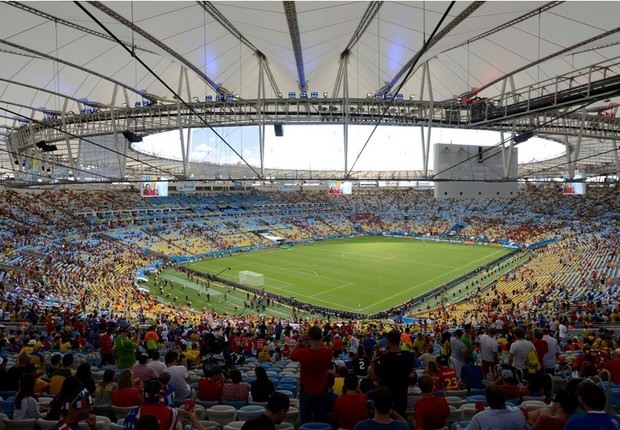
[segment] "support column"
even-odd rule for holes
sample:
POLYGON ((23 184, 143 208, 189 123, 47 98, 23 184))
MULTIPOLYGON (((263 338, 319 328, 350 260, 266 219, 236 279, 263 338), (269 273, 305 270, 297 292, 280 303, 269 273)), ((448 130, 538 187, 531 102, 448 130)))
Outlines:
POLYGON ((616 175, 620 177, 620 158, 618 152, 618 148, 616 139, 612 139, 612 143, 614 150, 613 152, 614 156, 616 175))
POLYGON ((425 80, 429 93, 429 101, 427 109, 427 121, 426 130, 427 128, 426 137, 424 130, 425 126, 421 124, 421 138, 423 162, 423 172, 425 177, 428 177, 428 167, 430 155, 430 146, 432 126, 432 122, 434 107, 434 102, 432 88, 431 76, 428 63, 423 64, 422 76, 420 94, 420 100, 422 100, 424 93, 424 88, 425 80))
MULTIPOLYGON (((74 159, 70 142, 69 134, 64 133, 64 138, 68 156, 69 158, 69 164, 72 170, 75 170, 76 164, 74 159)), ((61 114, 61 120, 62 128, 63 132, 66 132, 66 118, 68 103, 69 99, 65 97, 61 114)))
POLYGON ((348 169, 348 137, 349 115, 350 115, 349 108, 349 98, 348 75, 348 63, 349 57, 348 53, 343 59, 343 97, 344 103, 343 110, 344 108, 343 127, 343 136, 344 158, 344 175, 346 179, 348 169))
POLYGON ((185 145, 185 141, 183 129, 181 106, 181 97, 182 97, 184 78, 186 81, 187 77, 184 67, 181 67, 180 72, 178 89, 177 93, 179 97, 178 96, 176 100, 177 114, 177 126, 179 131, 180 141, 180 148, 182 157, 183 169, 183 173, 185 178, 187 178, 188 162, 185 145))
POLYGON ((260 175, 262 179, 265 175, 264 170, 265 136, 265 118, 263 106, 263 103, 265 96, 264 73, 265 63, 264 55, 259 54, 259 70, 257 100, 258 119, 259 139, 260 175))

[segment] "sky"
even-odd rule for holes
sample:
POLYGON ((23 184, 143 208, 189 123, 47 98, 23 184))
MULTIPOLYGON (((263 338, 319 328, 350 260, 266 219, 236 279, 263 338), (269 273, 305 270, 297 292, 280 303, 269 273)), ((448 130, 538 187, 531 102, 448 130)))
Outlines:
MULTIPOLYGON (((283 126, 284 136, 276 137, 273 126, 265 126, 265 167, 307 170, 345 170, 343 125, 287 125, 283 126)), ((372 126, 349 125, 347 170, 371 170, 380 171, 403 170, 419 170, 423 168, 421 128, 409 126, 379 126, 371 137, 372 126)), ((228 146, 233 147, 250 165, 259 166, 258 127, 254 126, 215 128, 220 138, 210 129, 192 129, 190 161, 195 162, 212 162, 220 164, 231 164, 242 163, 239 157, 228 146)), ((433 128, 431 132, 431 151, 433 143, 463 145, 492 146, 501 143, 500 133, 490 131, 462 130, 433 128)), ((154 155, 181 160, 181 150, 179 131, 172 131, 145 137, 142 143, 135 146, 139 150, 154 155)), ((564 154, 564 145, 535 137, 526 142, 518 145, 520 163, 540 161, 564 154)), ((432 151, 429 166, 433 166, 432 151)))

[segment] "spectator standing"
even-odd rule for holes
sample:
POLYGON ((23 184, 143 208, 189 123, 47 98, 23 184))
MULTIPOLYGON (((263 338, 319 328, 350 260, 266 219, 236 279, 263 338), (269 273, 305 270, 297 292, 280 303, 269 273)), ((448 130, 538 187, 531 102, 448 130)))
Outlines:
POLYGON ((557 365, 557 361, 560 354, 560 350, 557 338, 551 336, 550 329, 545 328, 543 331, 543 340, 547 343, 548 347, 547 351, 543 357, 542 364, 545 373, 553 375, 555 373, 555 369, 557 365))
POLYGON ((483 375, 488 378, 488 376, 498 363, 498 343, 495 337, 496 333, 495 327, 488 327, 485 333, 480 336, 481 362, 483 375))
POLYGON ((130 369, 134 364, 136 360, 136 344, 134 340, 128 337, 129 327, 122 327, 115 340, 114 347, 114 352, 116 367, 121 370, 130 369))
POLYGON ((307 331, 309 332, 301 337, 300 341, 296 342, 290 354, 291 360, 300 362, 300 378, 299 385, 300 391, 299 395, 300 403, 300 419, 302 424, 311 421, 313 416, 315 421, 324 421, 326 417, 325 404, 325 398, 327 390, 327 377, 328 373, 331 368, 331 359, 332 355, 331 350, 322 344, 321 339, 322 334, 321 329, 317 326, 313 326, 307 331))
POLYGON ((519 327, 514 329, 514 334, 517 340, 510 345, 509 363, 514 367, 523 370, 524 374, 528 374, 526 363, 527 356, 530 350, 535 350, 534 345, 529 341, 525 339, 525 333, 523 328, 519 327))
POLYGON ((372 377, 373 373, 378 379, 381 385, 389 387, 393 395, 394 409, 399 415, 404 416, 406 411, 409 375, 413 370, 413 363, 414 359, 412 353, 408 351, 402 351, 400 347, 401 334, 398 330, 394 329, 387 334, 387 353, 380 355, 375 355, 369 367, 369 372, 372 377))
POLYGON ((109 364, 114 364, 114 340, 112 335, 113 331, 113 328, 108 328, 105 333, 101 334, 99 340, 101 360, 101 367, 105 366, 109 364))
POLYGON ((463 331, 461 329, 457 329, 454 334, 450 342, 451 349, 451 353, 452 367, 456 370, 457 376, 460 380, 461 374, 461 370, 464 364, 464 360, 467 354, 467 345, 461 340, 463 335, 463 331))

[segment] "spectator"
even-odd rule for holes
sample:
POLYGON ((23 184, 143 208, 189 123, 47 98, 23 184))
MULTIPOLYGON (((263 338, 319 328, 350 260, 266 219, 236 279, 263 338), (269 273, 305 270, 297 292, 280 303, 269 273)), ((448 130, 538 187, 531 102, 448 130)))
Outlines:
POLYGON ((394 409, 399 415, 404 416, 406 411, 409 374, 413 369, 413 356, 411 352, 401 350, 400 345, 401 334, 398 330, 394 329, 387 334, 387 353, 382 355, 375 355, 369 367, 369 373, 377 376, 380 384, 389 387, 394 397, 394 409))
POLYGON ((380 430, 384 429, 395 430, 410 430, 409 426, 403 418, 392 410, 394 402, 393 394, 389 388, 385 386, 381 386, 373 391, 372 402, 374 410, 374 414, 373 418, 359 422, 355 425, 354 430, 380 430))
POLYGON ((467 347, 465 343, 461 340, 463 335, 463 331, 461 329, 457 329, 454 334, 450 342, 451 355, 450 355, 452 363, 451 367, 455 369, 457 378, 460 379, 461 377, 461 370, 464 364, 464 360, 467 354, 467 347))
POLYGON ((344 378, 344 393, 335 400, 332 410, 331 417, 332 422, 335 428, 349 430, 353 429, 356 424, 361 421, 369 418, 367 405, 368 397, 360 392, 358 388, 358 377, 353 373, 349 373, 344 378))
POLYGON ((276 390, 272 381, 268 379, 265 367, 258 366, 254 369, 255 371, 256 380, 252 381, 251 386, 251 390, 252 400, 255 402, 267 402, 270 395, 276 390))
POLYGON ((14 401, 14 412, 13 419, 20 420, 34 418, 36 419, 44 417, 39 411, 39 405, 34 393, 34 387, 36 378, 33 373, 25 373, 19 383, 19 391, 16 393, 14 401))
POLYGON ((144 382, 145 382, 151 379, 157 379, 158 375, 153 368, 148 366, 147 362, 149 357, 146 353, 143 353, 138 356, 138 363, 133 366, 132 370, 134 377, 139 379, 144 382))
POLYGON ((86 362, 79 365, 76 371, 75 375, 82 384, 89 392, 90 396, 95 396, 96 386, 95 382, 92 376, 91 367, 89 363, 86 362))
POLYGON ((237 369, 232 369, 229 374, 231 382, 224 383, 222 391, 222 401, 230 401, 239 402, 243 401, 247 402, 249 397, 250 390, 250 386, 246 383, 242 381, 242 377, 241 372, 237 369))
POLYGON ((102 377, 102 381, 97 385, 95 393, 95 405, 110 405, 112 402, 112 393, 118 388, 118 384, 116 382, 116 374, 114 369, 109 368, 105 370, 102 377))
POLYGON ((523 370, 526 375, 528 372, 526 362, 527 356, 530 350, 535 350, 534 345, 529 341, 525 339, 525 333, 523 328, 519 327, 514 329, 514 333, 516 340, 510 347, 509 363, 516 368, 523 370))
POLYGON ((129 327, 126 326, 121 328, 115 340, 114 351, 116 366, 119 370, 129 369, 133 366, 136 360, 135 353, 136 355, 136 342, 128 336, 129 327))
POLYGON ((289 399, 284 393, 274 392, 269 399, 264 413, 257 417, 249 420, 244 423, 241 430, 275 430, 277 425, 282 423, 288 411, 290 403, 289 399))
POLYGON ((314 421, 323 421, 326 419, 325 404, 325 398, 327 386, 327 376, 331 366, 331 359, 332 355, 331 350, 323 345, 321 341, 322 332, 318 326, 314 326, 309 329, 307 334, 303 335, 299 341, 295 343, 290 355, 291 360, 300 362, 300 378, 299 385, 300 391, 299 395, 300 403, 300 419, 302 424, 311 421, 314 414, 314 421))
POLYGON ((167 368, 167 372, 170 376, 170 382, 175 388, 175 398, 180 400, 189 398, 191 394, 191 388, 189 384, 189 375, 187 367, 184 363, 184 359, 179 356, 178 352, 174 351, 168 351, 165 357, 165 361, 167 368))
POLYGON ((96 429, 96 419, 95 415, 91 414, 93 402, 93 400, 86 389, 82 387, 77 378, 73 377, 65 378, 65 383, 74 379, 78 384, 69 383, 72 389, 64 393, 64 398, 61 416, 57 425, 51 428, 51 430, 81 430, 80 422, 84 422, 92 429, 96 429))
POLYGON ((114 391, 112 393, 111 399, 114 406, 128 407, 129 406, 136 406, 141 404, 143 400, 142 394, 138 388, 133 385, 133 376, 131 370, 125 369, 120 374, 118 378, 118 388, 114 391))
POLYGON ((482 382, 483 378, 483 373, 481 367, 475 364, 473 357, 467 357, 465 360, 465 364, 462 369, 461 378, 462 383, 466 389, 470 390, 473 389, 481 389, 486 388, 482 382))
POLYGON ((486 379, 489 375, 495 367, 498 362, 498 343, 495 337, 496 333, 496 327, 488 327, 484 334, 480 336, 480 340, 479 340, 481 352, 482 373, 486 379))
POLYGON ((566 423, 575 412, 578 406, 578 400, 575 394, 566 390, 560 389, 554 392, 550 408, 544 408, 533 411, 529 413, 528 421, 532 424, 531 430, 563 430, 566 423))
MULTIPOLYGON (((525 430, 529 428, 524 415, 519 408, 506 406, 506 401, 504 395, 497 385, 492 384, 486 388, 485 393, 489 408, 475 414, 466 430, 525 430)), ((457 423, 456 430, 461 430, 461 426, 457 423)))
POLYGON ((99 339, 99 343, 101 359, 101 368, 109 364, 114 365, 114 348, 113 329, 109 326, 105 332, 106 333, 101 334, 99 339))
POLYGON ((159 380, 148 380, 144 386, 144 403, 130 412, 125 419, 125 430, 135 430, 138 422, 141 417, 151 415, 156 417, 161 429, 166 430, 175 430, 177 425, 178 417, 178 413, 176 409, 165 405, 164 400, 164 395, 162 391, 163 386, 159 380))
POLYGON ((225 380, 222 369, 216 366, 214 366, 209 368, 205 367, 203 372, 205 377, 200 379, 198 383, 198 398, 202 401, 220 401, 222 396, 222 391, 225 380))
POLYGON ((444 426, 450 413, 449 405, 444 397, 433 396, 434 381, 429 375, 422 375, 417 382, 422 394, 422 398, 415 403, 415 416, 414 414, 415 423, 414 428, 417 430, 434 430, 444 426))
POLYGON ((573 416, 567 422, 564 428, 566 430, 580 430, 584 429, 595 430, 620 429, 620 415, 605 413, 606 401, 605 394, 602 388, 598 386, 589 380, 586 380, 579 383, 577 390, 578 401, 584 409, 587 414, 580 416, 573 416))
POLYGON ((152 354, 152 358, 151 362, 148 363, 148 366, 152 368, 154 370, 158 377, 161 373, 161 372, 165 371, 167 367, 166 366, 161 360, 160 362, 160 355, 158 350, 155 350, 152 354))

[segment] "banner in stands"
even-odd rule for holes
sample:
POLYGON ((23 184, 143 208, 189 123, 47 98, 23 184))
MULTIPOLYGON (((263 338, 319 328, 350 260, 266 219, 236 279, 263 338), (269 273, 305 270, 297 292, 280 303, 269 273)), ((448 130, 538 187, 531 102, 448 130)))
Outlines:
POLYGON ((334 181, 330 181, 328 184, 328 194, 352 194, 352 182, 334 181))
POLYGON ((176 186, 177 192, 181 192, 186 193, 196 192, 196 182, 194 181, 178 181, 177 183, 176 181, 176 186))
POLYGON ((145 175, 141 184, 141 196, 149 198, 152 197, 166 197, 168 194, 168 183, 167 178, 160 178, 155 176, 145 175))

